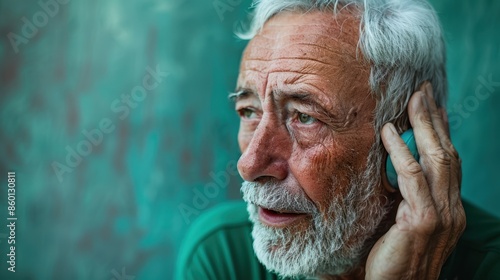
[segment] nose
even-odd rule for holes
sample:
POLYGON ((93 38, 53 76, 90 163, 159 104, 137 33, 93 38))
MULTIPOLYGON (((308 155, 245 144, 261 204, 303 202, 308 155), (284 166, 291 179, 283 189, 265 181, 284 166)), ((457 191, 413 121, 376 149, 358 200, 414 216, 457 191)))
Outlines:
POLYGON ((243 152, 238 162, 237 166, 241 177, 246 181, 258 181, 268 179, 284 180, 287 176, 288 172, 288 159, 290 154, 291 148, 290 136, 285 126, 281 124, 275 117, 267 115, 263 117, 254 132, 247 147, 243 152))

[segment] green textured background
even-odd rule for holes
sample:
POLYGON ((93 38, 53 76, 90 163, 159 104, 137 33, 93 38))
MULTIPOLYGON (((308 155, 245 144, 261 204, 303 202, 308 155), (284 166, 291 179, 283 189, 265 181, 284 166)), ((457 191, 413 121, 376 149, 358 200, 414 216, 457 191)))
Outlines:
MULTIPOLYGON (((43 10, 36 1, 2 1, 0 5, 0 152, 0 221, 0 279, 172 279, 177 250, 190 222, 206 209, 227 199, 238 199, 240 180, 230 165, 239 155, 236 140, 238 120, 225 96, 235 85, 239 60, 245 43, 235 38, 232 31, 248 26, 248 0, 137 1, 111 0, 67 1, 45 24, 41 24, 36 35, 19 45, 16 53, 7 35, 12 32, 22 36, 23 16, 32 23, 34 15, 43 10), (67 145, 74 149, 86 139, 81 131, 94 129, 107 117, 115 127, 77 166, 58 180, 51 165, 55 162, 66 164, 67 145), (142 83, 146 67, 157 68, 170 74, 122 119, 111 108, 111 104, 142 83), (16 274, 7 272, 7 190, 7 171, 15 171, 17 179, 16 274), (228 183, 218 187, 211 173, 228 175, 228 183), (198 213, 184 218, 179 209, 194 208, 198 213), (212 191, 206 200, 198 199, 197 192, 205 192, 205 187, 212 191)), ((450 91, 449 107, 453 138, 463 160, 463 196, 500 217, 499 157, 500 101, 500 1, 487 0, 471 1, 433 0, 443 24, 448 51, 448 67, 450 91), (489 93, 485 100, 473 99, 479 86, 483 95, 489 93), (482 85, 488 79, 497 83, 489 87, 482 85), (463 106, 467 111, 460 113, 456 106, 463 106)))

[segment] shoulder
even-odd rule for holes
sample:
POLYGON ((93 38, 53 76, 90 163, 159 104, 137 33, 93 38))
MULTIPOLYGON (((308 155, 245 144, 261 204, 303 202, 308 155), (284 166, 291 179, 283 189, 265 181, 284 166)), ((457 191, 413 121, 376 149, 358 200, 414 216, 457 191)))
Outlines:
POLYGON ((219 205, 209 210, 196 219, 189 229, 181 246, 176 267, 176 279, 265 279, 267 273, 254 254, 251 233, 252 225, 248 218, 248 214, 246 210, 246 203, 242 202, 228 202, 219 205))
POLYGON ((466 215, 467 226, 454 251, 443 269, 443 273, 449 276, 441 279, 500 279, 500 218, 494 216, 477 207, 466 201, 462 201, 466 215))

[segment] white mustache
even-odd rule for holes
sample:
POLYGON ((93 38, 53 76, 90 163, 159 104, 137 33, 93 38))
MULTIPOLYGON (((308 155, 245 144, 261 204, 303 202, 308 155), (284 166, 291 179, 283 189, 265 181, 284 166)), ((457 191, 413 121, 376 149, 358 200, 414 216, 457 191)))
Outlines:
POLYGON ((275 183, 271 182, 263 184, 252 182, 244 181, 241 188, 241 191, 243 195, 243 199, 248 203, 254 204, 271 210, 290 213, 302 213, 315 214, 319 212, 315 205, 306 195, 301 188, 299 193, 292 193, 285 187, 275 183))

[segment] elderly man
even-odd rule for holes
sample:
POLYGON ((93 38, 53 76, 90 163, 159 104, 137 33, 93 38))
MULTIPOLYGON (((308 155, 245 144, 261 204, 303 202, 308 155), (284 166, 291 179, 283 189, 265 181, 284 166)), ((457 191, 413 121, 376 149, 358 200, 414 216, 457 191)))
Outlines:
POLYGON ((446 99, 445 55, 439 23, 433 10, 426 2, 413 0, 373 1, 290 0, 286 1, 262 0, 257 3, 252 28, 245 37, 251 39, 242 58, 236 93, 231 95, 240 118, 238 139, 242 154, 238 164, 239 173, 244 180, 241 190, 248 207, 238 203, 223 205, 199 218, 188 235, 180 255, 176 274, 179 279, 277 279, 281 277, 339 279, 500 279, 500 225, 495 219, 460 200, 461 173, 459 156, 450 141, 446 112, 442 107, 446 99), (399 135, 413 128, 420 159, 414 157, 399 135), (397 173, 397 189, 388 182, 385 169, 387 157, 391 159, 397 173), (468 227, 464 235, 467 212, 468 227))

